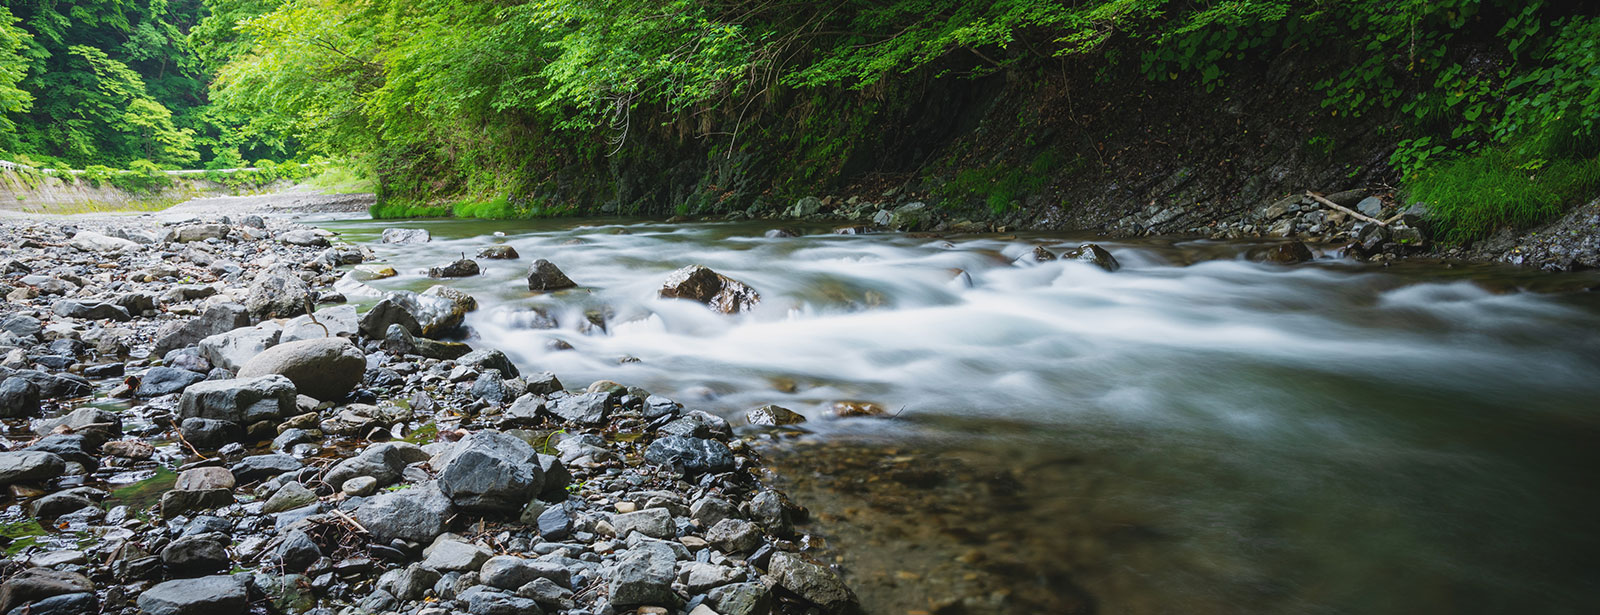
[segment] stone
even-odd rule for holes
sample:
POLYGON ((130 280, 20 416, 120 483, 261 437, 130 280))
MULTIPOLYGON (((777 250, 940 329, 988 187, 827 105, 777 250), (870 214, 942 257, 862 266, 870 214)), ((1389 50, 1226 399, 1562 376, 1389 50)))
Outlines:
POLYGON ((281 335, 281 329, 277 324, 264 323, 253 327, 246 327, 207 337, 199 341, 200 354, 215 366, 235 373, 252 358, 277 344, 281 335))
POLYGON ((316 494, 297 481, 292 481, 283 485, 271 496, 263 506, 261 510, 262 514, 270 514, 302 507, 317 501, 318 499, 316 494))
POLYGON ((440 489, 459 508, 467 511, 515 513, 540 493, 543 485, 543 473, 534 448, 523 440, 501 433, 482 431, 466 436, 450 453, 440 472, 438 483, 440 489))
POLYGON ((428 276, 434 278, 455 278, 477 276, 480 272, 480 267, 476 262, 470 259, 460 259, 443 266, 429 268, 428 276))
POLYGON ((611 395, 607 392, 597 390, 597 392, 565 397, 547 401, 545 405, 547 411, 566 422, 587 425, 599 425, 608 421, 611 395))
POLYGON ((48 373, 35 370, 24 369, 15 371, 12 376, 22 378, 32 383, 38 388, 40 399, 53 399, 83 397, 92 394, 94 389, 93 384, 81 377, 73 374, 55 373, 48 373))
POLYGON ((678 571, 679 580, 683 583, 692 594, 699 594, 714 588, 742 580, 745 576, 739 569, 731 567, 699 562, 686 562, 678 571))
POLYGON ((206 375, 185 369, 166 367, 154 367, 147 371, 139 378, 139 385, 134 392, 135 397, 144 398, 151 398, 180 393, 188 387, 204 380, 206 375))
POLYGON ((608 581, 606 586, 608 600, 615 606, 660 605, 675 605, 679 600, 671 587, 675 577, 675 556, 671 549, 659 543, 642 543, 638 547, 627 549, 609 570, 608 581))
POLYGON ((199 316, 186 322, 180 323, 173 322, 162 326, 157 332, 157 339, 153 351, 154 356, 164 356, 174 350, 193 345, 208 337, 224 333, 250 325, 249 315, 244 306, 231 303, 223 303, 210 306, 199 316))
POLYGON ((500 375, 498 371, 490 370, 479 375, 469 390, 472 397, 497 405, 503 404, 512 394, 504 379, 500 375))
POLYGON ((462 593, 457 599, 467 602, 467 611, 474 615, 542 615, 542 611, 535 601, 479 586, 462 593))
POLYGON ((88 563, 87 555, 82 551, 71 549, 52 551, 36 555, 28 560, 29 565, 41 568, 54 568, 58 566, 80 566, 88 563))
POLYGON ((350 497, 358 497, 371 495, 376 492, 380 482, 376 478, 369 476, 358 476, 345 481, 340 488, 341 492, 350 497))
POLYGON ((345 397, 361 382, 366 366, 365 355, 349 340, 342 338, 324 338, 303 340, 276 345, 251 358, 238 371, 238 378, 252 378, 276 374, 288 378, 295 386, 297 392, 322 400, 336 400, 345 397))
POLYGON ((829 610, 836 610, 846 608, 857 603, 857 598, 834 571, 826 567, 806 561, 796 554, 779 551, 773 554, 768 571, 781 587, 812 603, 829 610))
POLYGON ((668 275, 658 294, 663 298, 678 298, 696 301, 724 314, 733 314, 749 310, 760 302, 760 294, 746 284, 722 275, 702 266, 692 265, 677 270, 668 275))
POLYGON ((456 360, 457 364, 472 367, 481 371, 491 369, 499 371, 503 378, 518 378, 521 374, 505 353, 497 349, 480 349, 462 356, 456 360))
POLYGON ((645 460, 653 464, 678 468, 687 474, 714 473, 732 470, 735 466, 735 460, 731 450, 724 444, 715 440, 682 436, 667 436, 656 440, 648 446, 644 455, 645 460))
POLYGON ((1094 243, 1086 243, 1075 249, 1067 251, 1061 255, 1061 259, 1086 263, 1095 265, 1109 272, 1114 272, 1120 269, 1120 264, 1109 251, 1094 243))
POLYGON ((383 231, 381 237, 382 243, 389 244, 406 244, 425 243, 431 241, 431 234, 425 229, 389 228, 383 231))
POLYGON ((636 531, 652 538, 663 539, 676 538, 676 527, 669 511, 662 508, 650 508, 634 512, 614 515, 610 522, 619 538, 625 538, 632 532, 636 531))
POLYGON ((765 426, 783 426, 799 424, 806 421, 805 417, 789 409, 774 405, 768 405, 746 412, 746 420, 750 425, 765 426))
POLYGON ((351 269, 347 275, 350 279, 363 282, 393 277, 398 275, 398 272, 392 267, 388 265, 374 264, 367 264, 363 265, 359 265, 351 269))
POLYGON ((681 417, 670 422, 658 429, 658 434, 665 435, 675 435, 726 440, 732 436, 731 427, 725 419, 700 410, 696 410, 686 413, 681 417))
POLYGON ((86 252, 115 253, 139 249, 139 243, 130 240, 112 237, 92 231, 78 231, 67 244, 72 247, 86 252))
POLYGON ((97 505, 96 500, 104 497, 104 492, 91 488, 84 487, 53 493, 30 501, 26 508, 29 514, 37 519, 51 519, 97 505))
POLYGON ((482 563, 479 573, 480 580, 485 584, 503 589, 516 589, 539 578, 548 579, 564 587, 571 587, 571 573, 567 568, 556 562, 543 561, 503 555, 490 558, 482 563))
POLYGON ((407 442, 385 442, 371 445, 358 454, 339 462, 329 469, 323 480, 336 489, 341 489, 346 482, 361 477, 370 477, 379 485, 386 485, 399 480, 405 468, 410 464, 426 461, 431 457, 417 445, 407 442))
POLYGON ((40 389, 36 384, 24 378, 18 377, 7 377, 0 381, 0 418, 22 418, 36 415, 41 411, 40 389))
POLYGON ((422 566, 431 570, 446 571, 476 571, 493 555, 489 551, 476 545, 446 536, 442 536, 426 550, 422 566))
POLYGON ((298 316, 284 323, 278 343, 285 344, 296 341, 342 337, 352 337, 357 334, 359 317, 355 305, 340 305, 319 310, 312 314, 298 316))
POLYGON ((173 242, 182 243, 205 241, 209 239, 225 239, 229 234, 231 229, 227 226, 222 224, 194 224, 178 227, 173 236, 173 242))
POLYGON ((532 291, 554 291, 572 288, 578 286, 560 270, 557 266, 545 259, 538 259, 531 265, 527 278, 528 289, 532 291))
POLYGON ((112 437, 119 436, 122 431, 121 417, 116 413, 93 407, 83 407, 54 419, 39 421, 34 428, 34 432, 42 436, 46 436, 59 431, 71 433, 93 428, 99 429, 112 437))
POLYGON ((733 504, 722 498, 713 496, 703 496, 692 503, 690 509, 690 517, 705 528, 713 527, 724 519, 737 518, 738 510, 733 504))
POLYGON ((745 520, 732 518, 724 518, 711 527, 706 534, 706 540, 718 549, 728 553, 745 553, 755 551, 763 542, 761 531, 754 523, 745 520))
POLYGON ((305 247, 328 247, 332 243, 324 236, 315 230, 307 229, 300 229, 280 233, 277 237, 281 243, 305 247))
POLYGON ((176 576, 193 576, 219 572, 227 569, 232 564, 222 540, 218 534, 203 534, 178 538, 161 550, 160 556, 167 569, 176 576))
POLYGON ((1290 241, 1252 250, 1247 254, 1251 259, 1259 262, 1277 264, 1295 264, 1312 260, 1315 256, 1304 243, 1297 241, 1290 241))
POLYGON ((427 297, 443 299, 450 302, 454 311, 461 314, 467 313, 478 309, 477 300, 471 295, 453 287, 442 285, 436 285, 430 287, 418 295, 422 297, 427 297))
POLYGON ((467 311, 461 304, 449 298, 425 295, 407 291, 390 292, 363 316, 359 324, 359 330, 366 338, 381 339, 392 324, 400 324, 415 336, 434 338, 459 330, 467 311))
POLYGON ((235 476, 225 468, 214 466, 191 468, 180 472, 174 487, 176 489, 185 490, 232 489, 236 483, 235 476))
POLYGON ((375 539, 385 543, 398 538, 419 543, 430 543, 444 531, 447 519, 453 514, 453 508, 450 498, 446 496, 432 483, 420 487, 379 494, 366 499, 356 510, 354 515, 359 522, 370 531, 375 539))
POLYGON ((214 450, 233 442, 237 442, 243 439, 245 435, 244 427, 235 421, 218 420, 195 417, 182 419, 180 426, 180 430, 184 438, 189 444, 201 449, 214 450))
POLYGON ((24 611, 20 609, 10 613, 24 613, 28 615, 79 615, 98 612, 98 602, 94 593, 84 592, 82 593, 64 594, 37 601, 26 606, 24 611))
POLYGON ((54 303, 53 310, 58 316, 91 320, 103 320, 126 321, 132 320, 132 316, 127 309, 111 303, 97 302, 92 303, 69 300, 62 300, 54 303))
POLYGON ((1373 218, 1381 218, 1384 206, 1381 198, 1373 196, 1369 196, 1359 201, 1356 205, 1355 209, 1364 215, 1373 218))
POLYGON ((0 451, 0 485, 7 485, 20 482, 33 482, 53 479, 62 475, 66 470, 66 462, 58 455, 40 451, 0 451))
POLYGON ((507 245, 497 245, 483 248, 477 253, 477 257, 486 259, 501 260, 518 259, 520 256, 516 250, 511 246, 507 245))
POLYGON ((439 341, 416 337, 401 324, 391 324, 381 339, 380 348, 396 355, 414 355, 432 359, 447 360, 458 358, 472 352, 471 347, 463 343, 439 341))
POLYGON ((58 596, 78 594, 94 591, 95 587, 91 580, 79 573, 68 571, 59 571, 36 567, 22 570, 9 577, 0 586, 0 612, 9 613, 13 610, 24 605, 58 596))
POLYGON ((559 541, 568 537, 572 531, 574 520, 572 513, 563 505, 555 505, 545 509, 537 516, 535 524, 541 537, 548 541, 559 541))
POLYGON ((246 484, 267 480, 288 472, 299 470, 303 464, 293 456, 279 453, 246 456, 228 469, 239 483, 246 484))
POLYGON ((118 440, 109 442, 102 446, 102 452, 109 456, 132 460, 147 460, 153 458, 156 448, 152 445, 143 441, 133 440, 118 440))
POLYGON ((787 212, 789 217, 798 218, 813 216, 819 213, 823 207, 823 203, 820 198, 813 196, 808 196, 799 199, 787 212))
POLYGON ((252 318, 259 320, 271 318, 289 318, 306 313, 313 299, 309 286, 297 276, 285 269, 279 268, 262 272, 256 276, 249 288, 244 305, 252 318))
POLYGON ((207 489, 205 490, 174 490, 166 492, 162 495, 160 503, 160 511, 163 518, 168 519, 197 510, 210 509, 228 505, 234 502, 233 489, 207 489))
POLYGON ((299 572, 304 571, 322 556, 321 549, 307 533, 301 530, 293 530, 288 533, 273 553, 276 563, 282 566, 284 570, 299 572))
POLYGON ((726 585, 712 589, 707 594, 710 602, 715 605, 716 612, 722 615, 762 615, 772 612, 770 591, 765 584, 757 582, 749 582, 726 585))
POLYGON ((293 383, 286 377, 274 374, 262 377, 207 381, 190 385, 180 397, 177 416, 181 418, 202 418, 227 421, 247 425, 260 421, 272 421, 295 414, 297 392, 293 383))
POLYGON ((437 572, 428 568, 424 565, 412 564, 411 565, 386 572, 378 580, 377 587, 399 599, 410 601, 422 599, 427 591, 435 586, 442 576, 437 572))
POLYGON ((215 575, 192 579, 183 579, 168 581, 157 585, 139 594, 136 601, 139 608, 147 615, 219 615, 243 613, 248 605, 249 594, 246 575, 215 575))

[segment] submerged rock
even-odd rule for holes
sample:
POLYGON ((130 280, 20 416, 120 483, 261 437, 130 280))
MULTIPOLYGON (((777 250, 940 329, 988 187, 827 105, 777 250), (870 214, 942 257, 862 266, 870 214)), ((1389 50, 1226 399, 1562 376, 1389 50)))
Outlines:
POLYGON ((497 245, 483 248, 477 254, 478 258, 492 259, 496 260, 517 259, 521 256, 512 246, 506 245, 497 245))
POLYGON ((1278 264, 1294 264, 1312 260, 1315 256, 1304 243, 1297 241, 1291 241, 1253 250, 1248 253, 1250 259, 1258 262, 1278 264))
POLYGON ((460 259, 443 266, 429 268, 428 276, 434 278, 452 278, 476 276, 480 273, 480 267, 476 262, 470 259, 460 259))
POLYGON ((669 274, 658 294, 662 297, 688 299, 704 304, 722 313, 733 314, 749 310, 761 301, 759 293, 747 285, 722 275, 702 266, 695 265, 682 268, 669 274))
POLYGON ((1114 272, 1120 269, 1120 264, 1109 251, 1094 243, 1086 243, 1075 249, 1067 251, 1061 255, 1061 259, 1089 263, 1100 267, 1108 272, 1114 272))
POLYGON ((747 412, 746 419, 749 424, 761 426, 782 426, 798 424, 806 421, 805 417, 789 409, 774 405, 767 405, 747 412))
POLYGON ((773 554, 769 568, 770 573, 780 586, 808 601, 829 610, 838 610, 856 604, 857 598, 834 571, 828 568, 805 561, 800 555, 780 551, 773 554))

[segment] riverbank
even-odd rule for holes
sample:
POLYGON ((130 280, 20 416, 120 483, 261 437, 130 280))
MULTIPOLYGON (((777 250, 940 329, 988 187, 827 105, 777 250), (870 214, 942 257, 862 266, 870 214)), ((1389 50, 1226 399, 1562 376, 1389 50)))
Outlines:
MULTIPOLYGON (((341 268, 368 260, 372 251, 272 214, 349 209, 352 200, 309 198, 257 215, 251 201, 196 201, 152 216, 11 218, 3 223, 0 259, 8 283, 0 377, 7 438, 0 456, 0 478, 9 488, 3 609, 130 610, 162 614, 241 612, 251 603, 294 614, 320 608, 343 612, 681 612, 730 614, 851 611, 856 599, 832 569, 806 560, 805 511, 761 480, 763 460, 725 419, 604 379, 569 390, 554 373, 522 373, 498 349, 469 346, 459 325, 476 303, 444 282, 424 293, 386 293, 383 300, 343 296, 354 280, 341 268)), ((350 276, 393 274, 369 264, 350 276)))

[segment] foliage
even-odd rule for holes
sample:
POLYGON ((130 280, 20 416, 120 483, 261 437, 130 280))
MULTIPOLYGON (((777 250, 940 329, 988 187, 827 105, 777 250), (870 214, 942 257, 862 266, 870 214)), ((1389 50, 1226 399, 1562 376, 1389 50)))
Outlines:
POLYGON ((1498 146, 1470 154, 1457 156, 1422 170, 1409 189, 1409 196, 1428 204, 1438 234, 1445 242, 1463 242, 1486 238, 1501 226, 1525 227, 1546 221, 1560 214, 1564 206, 1574 200, 1592 197, 1600 188, 1600 157, 1583 160, 1526 161, 1510 146, 1498 146))

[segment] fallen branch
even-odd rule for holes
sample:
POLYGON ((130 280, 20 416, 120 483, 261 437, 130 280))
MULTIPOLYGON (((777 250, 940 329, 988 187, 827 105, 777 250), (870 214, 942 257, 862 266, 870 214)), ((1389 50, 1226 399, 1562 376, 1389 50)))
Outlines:
POLYGON ((333 509, 332 512, 360 532, 366 534, 370 534, 370 532, 361 524, 355 519, 343 511, 337 509, 333 509))
POLYGON ((210 459, 202 454, 195 446, 188 442, 184 436, 183 436, 181 428, 175 426, 174 431, 179 441, 191 450, 191 452, 202 460, 210 459))
POLYGON ((1377 224, 1381 226, 1387 227, 1388 223, 1365 215, 1356 211, 1333 202, 1320 195, 1307 191, 1306 195, 1326 206, 1348 214, 1358 219, 1377 224))

